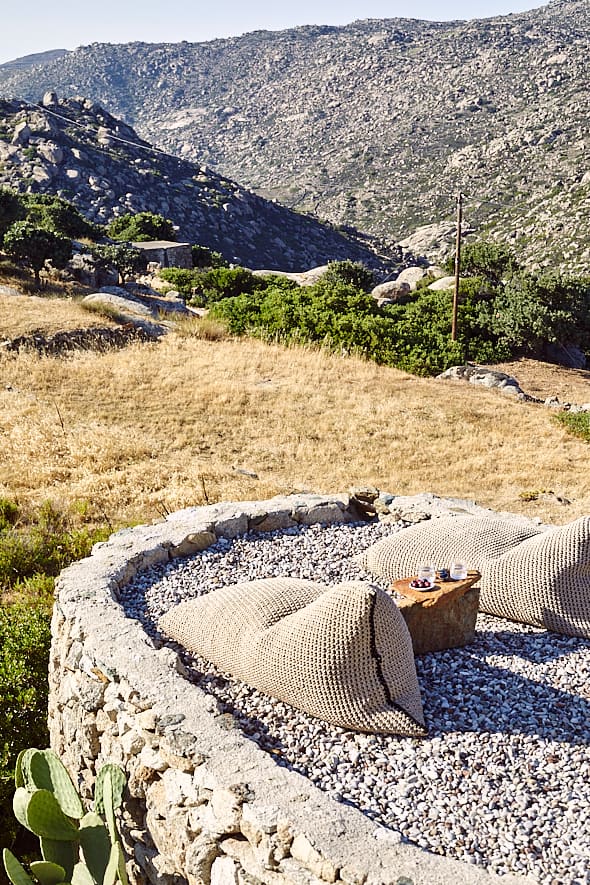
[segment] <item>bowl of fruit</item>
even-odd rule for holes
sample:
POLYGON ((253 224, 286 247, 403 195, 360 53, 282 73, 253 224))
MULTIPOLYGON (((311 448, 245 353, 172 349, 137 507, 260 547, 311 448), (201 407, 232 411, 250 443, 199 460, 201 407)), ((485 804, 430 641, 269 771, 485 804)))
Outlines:
POLYGON ((409 587, 413 589, 423 591, 427 591, 432 590, 435 586, 435 582, 429 580, 424 578, 415 578, 409 582, 409 587))

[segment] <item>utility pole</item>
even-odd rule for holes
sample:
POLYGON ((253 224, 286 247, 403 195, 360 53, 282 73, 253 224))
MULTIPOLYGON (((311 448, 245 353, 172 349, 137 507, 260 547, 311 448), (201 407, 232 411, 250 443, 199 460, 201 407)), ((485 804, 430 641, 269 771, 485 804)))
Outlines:
POLYGON ((457 195, 457 211, 455 261, 455 279, 453 303, 451 338, 454 342, 457 338, 457 319, 459 295, 460 271, 461 247, 462 219, 462 199, 463 195, 460 191, 457 195))

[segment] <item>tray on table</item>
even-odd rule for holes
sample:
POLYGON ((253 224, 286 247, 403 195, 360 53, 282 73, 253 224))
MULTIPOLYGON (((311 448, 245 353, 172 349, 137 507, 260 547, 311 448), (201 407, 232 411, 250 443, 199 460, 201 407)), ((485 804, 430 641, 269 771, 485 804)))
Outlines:
POLYGON ((390 585, 390 589, 405 597, 420 603, 426 608, 444 604, 462 596, 482 577, 479 571, 469 570, 465 579, 460 580, 438 581, 428 591, 410 587, 410 582, 416 579, 416 575, 396 580, 390 585))

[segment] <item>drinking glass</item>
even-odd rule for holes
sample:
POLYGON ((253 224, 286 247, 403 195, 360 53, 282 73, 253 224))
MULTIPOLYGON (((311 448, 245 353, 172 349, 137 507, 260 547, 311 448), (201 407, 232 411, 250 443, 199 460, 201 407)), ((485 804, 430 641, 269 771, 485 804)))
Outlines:
POLYGON ((452 580, 463 580, 467 578, 467 574, 468 570, 466 562, 461 561, 457 560, 451 563, 450 568, 450 576, 452 580))
POLYGON ((419 580, 420 579, 426 580, 431 583, 435 583, 436 577, 436 568, 434 564, 421 564, 418 568, 417 576, 419 580))

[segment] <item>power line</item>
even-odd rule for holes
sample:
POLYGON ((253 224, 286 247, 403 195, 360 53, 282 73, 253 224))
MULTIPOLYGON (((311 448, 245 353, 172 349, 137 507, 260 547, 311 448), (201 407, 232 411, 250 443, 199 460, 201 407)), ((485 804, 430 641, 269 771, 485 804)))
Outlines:
MULTIPOLYGON (((98 141, 96 131, 89 126, 83 124, 78 121, 60 114, 37 102, 33 102, 18 96, 14 96, 17 100, 31 108, 38 109, 47 114, 75 126, 84 131, 96 140, 96 144, 99 149, 103 147, 98 141)), ((109 131, 108 138, 141 150, 148 152, 174 160, 179 163, 187 162, 177 156, 148 144, 138 144, 138 143, 113 134, 109 131)))

